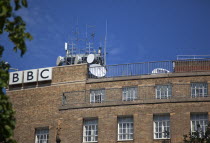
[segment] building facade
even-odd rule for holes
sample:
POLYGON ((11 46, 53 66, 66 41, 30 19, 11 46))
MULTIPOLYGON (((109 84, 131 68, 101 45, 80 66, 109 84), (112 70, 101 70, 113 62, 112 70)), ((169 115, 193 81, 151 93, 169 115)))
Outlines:
MULTIPOLYGON (((52 80, 40 81, 10 85, 7 91, 16 112, 16 121, 15 138, 20 143, 54 143, 59 138, 62 143, 159 143, 164 142, 179 143, 183 142, 183 135, 197 131, 197 124, 204 133, 210 117, 210 99, 209 95, 210 85, 210 73, 209 62, 187 61, 175 61, 170 72, 163 73, 159 72, 155 73, 145 74, 130 74, 133 68, 129 70, 130 64, 126 67, 129 73, 119 76, 112 76, 101 78, 94 77, 89 75, 88 65, 86 64, 61 66, 52 68, 52 80)), ((118 72, 119 67, 114 67, 113 71, 118 72)), ((111 67, 106 67, 107 71, 111 71, 111 67)))

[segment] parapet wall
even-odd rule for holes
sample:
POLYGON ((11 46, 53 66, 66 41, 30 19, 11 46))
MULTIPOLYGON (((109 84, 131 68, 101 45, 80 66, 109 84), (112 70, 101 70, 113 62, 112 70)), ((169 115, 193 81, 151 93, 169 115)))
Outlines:
POLYGON ((194 60, 190 61, 174 61, 174 66, 175 64, 174 71, 175 72, 186 72, 201 71, 209 71, 210 69, 210 61, 208 60, 199 60, 193 61, 194 60))
MULTIPOLYGON (((34 80, 34 82, 27 83, 22 80, 23 82, 17 84, 9 85, 8 91, 9 90, 18 90, 31 88, 35 88, 39 87, 48 86, 65 83, 70 82, 68 83, 86 81, 87 77, 87 64, 81 64, 79 65, 70 65, 55 67, 52 68, 52 78, 48 80, 42 81, 34 80)), ((26 71, 23 71, 21 78, 27 78, 25 77, 24 76, 24 72, 26 71)), ((29 71, 28 69, 27 71, 29 71)))
POLYGON ((78 65, 72 65, 66 66, 54 67, 53 70, 53 77, 52 82, 53 84, 65 82, 72 82, 79 81, 83 81, 87 79, 87 64, 82 64, 78 65))

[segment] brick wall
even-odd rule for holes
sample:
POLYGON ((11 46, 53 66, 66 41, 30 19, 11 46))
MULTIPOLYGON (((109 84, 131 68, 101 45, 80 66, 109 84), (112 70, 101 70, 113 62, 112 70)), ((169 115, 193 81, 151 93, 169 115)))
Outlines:
MULTIPOLYGON (((172 102, 164 101, 160 103, 155 101, 150 103, 139 103, 131 105, 120 105, 116 102, 115 104, 101 103, 107 105, 104 107, 99 107, 100 103, 93 105, 89 103, 79 105, 79 108, 66 108, 62 106, 62 96, 64 92, 79 91, 88 91, 92 89, 96 89, 103 88, 107 89, 112 88, 116 88, 120 91, 109 91, 110 99, 114 98, 121 99, 121 93, 120 88, 127 86, 137 86, 142 92, 138 93, 141 96, 155 97, 154 87, 155 85, 173 83, 173 96, 185 95, 189 93, 190 87, 184 86, 176 86, 175 84, 189 84, 192 82, 210 82, 210 75, 199 75, 199 73, 188 75, 167 76, 163 77, 151 75, 149 78, 140 77, 136 79, 133 79, 105 81, 91 82, 86 82, 87 69, 87 65, 76 65, 74 66, 66 66, 53 68, 53 80, 49 85, 43 86, 37 86, 29 88, 25 87, 17 90, 11 89, 7 92, 13 104, 13 106, 16 111, 16 120, 17 120, 15 132, 15 137, 19 143, 34 143, 35 128, 44 127, 49 127, 49 137, 50 143, 55 143, 56 133, 56 129, 58 125, 58 121, 61 122, 61 143, 82 143, 83 125, 83 120, 89 118, 98 118, 98 143, 147 143, 160 142, 163 140, 153 140, 153 115, 166 113, 170 114, 171 132, 171 143, 180 143, 183 139, 183 134, 187 134, 190 130, 190 113, 201 112, 210 112, 210 102, 209 98, 203 98, 199 101, 187 101, 182 103, 182 101, 172 102), (132 116, 134 120, 134 140, 126 142, 117 142, 117 118, 121 116, 132 116)), ((68 99, 72 101, 83 101, 84 97, 81 95, 68 99)))
POLYGON ((197 60, 195 61, 191 60, 193 61, 175 61, 174 63, 175 65, 174 72, 184 72, 199 71, 209 71, 210 69, 210 61, 208 61, 204 60, 206 61, 199 60, 201 61, 197 60))

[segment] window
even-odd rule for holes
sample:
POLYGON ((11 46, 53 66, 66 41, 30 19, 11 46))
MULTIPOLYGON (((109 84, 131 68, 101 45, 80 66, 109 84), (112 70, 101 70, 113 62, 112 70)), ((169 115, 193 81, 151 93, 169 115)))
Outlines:
POLYGON ((125 101, 132 101, 136 99, 137 99, 137 87, 124 87, 123 90, 122 100, 125 101))
POLYGON ((208 93, 207 92, 207 83, 192 83, 191 86, 191 97, 206 97, 208 93))
POLYGON ((170 115, 168 114, 166 115, 154 115, 154 139, 166 139, 170 138, 170 115))
POLYGON ((122 117, 118 118, 118 140, 133 140, 133 118, 131 117, 122 117))
POLYGON ((35 132, 35 143, 48 143, 49 141, 49 129, 45 128, 38 128, 40 129, 36 129, 35 132))
POLYGON ((197 130, 200 134, 200 136, 205 135, 203 134, 207 131, 206 130, 208 123, 208 114, 206 113, 193 113, 195 114, 191 114, 191 132, 192 134, 196 132, 197 130))
POLYGON ((90 102, 93 103, 102 103, 100 102, 104 101, 105 94, 105 90, 104 89, 100 89, 98 90, 91 90, 90 97, 90 102))
POLYGON ((84 120, 83 131, 83 142, 97 142, 98 140, 98 120, 96 119, 87 119, 89 120, 84 120))
POLYGON ((172 89, 171 85, 157 85, 156 88, 156 99, 167 99, 171 97, 172 93, 172 89))

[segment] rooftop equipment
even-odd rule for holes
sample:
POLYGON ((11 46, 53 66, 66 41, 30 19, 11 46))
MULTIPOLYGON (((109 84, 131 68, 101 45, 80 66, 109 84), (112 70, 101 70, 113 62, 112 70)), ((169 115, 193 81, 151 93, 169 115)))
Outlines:
POLYGON ((100 65, 101 64, 91 64, 89 68, 90 73, 96 77, 104 77, 106 75, 106 71, 105 67, 100 65))
MULTIPOLYGON (((93 40, 95 33, 92 33, 90 34, 91 38, 88 38, 88 31, 87 33, 88 28, 92 28, 95 26, 90 26, 86 25, 86 36, 85 40, 81 40, 81 41, 85 41, 87 47, 83 48, 83 49, 80 47, 78 46, 82 46, 79 39, 82 39, 77 37, 79 37, 78 26, 75 33, 76 34, 74 40, 73 40, 69 43, 65 42, 64 46, 65 52, 66 50, 66 55, 65 57, 59 56, 58 57, 56 61, 56 65, 58 66, 67 65, 71 65, 78 64, 87 63, 89 67, 90 74, 94 75, 96 77, 102 77, 106 75, 106 70, 104 66, 105 66, 106 62, 105 61, 106 53, 106 38, 107 36, 105 36, 103 52, 102 50, 102 46, 101 46, 97 49, 96 49, 92 46, 94 45, 93 40), (92 39, 92 43, 91 41, 92 39)), ((107 35, 107 31, 106 34, 107 35)))
POLYGON ((170 71, 166 69, 161 68, 157 68, 153 70, 152 69, 152 74, 156 74, 169 73, 170 71))

